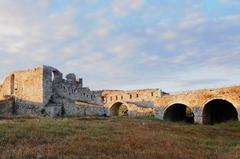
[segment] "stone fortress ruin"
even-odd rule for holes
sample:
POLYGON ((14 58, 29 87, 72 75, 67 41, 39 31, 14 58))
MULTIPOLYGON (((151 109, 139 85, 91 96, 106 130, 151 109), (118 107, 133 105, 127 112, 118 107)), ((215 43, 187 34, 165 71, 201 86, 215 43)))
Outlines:
POLYGON ((121 107, 123 104, 126 108, 123 113, 129 116, 140 116, 153 115, 157 118, 172 121, 183 121, 192 123, 196 122, 197 123, 209 124, 218 123, 230 120, 236 120, 240 119, 240 86, 229 87, 216 89, 209 89, 185 92, 177 94, 172 94, 166 93, 158 89, 128 90, 101 90, 95 91, 91 90, 87 87, 83 87, 83 82, 81 78, 77 78, 73 73, 67 74, 63 79, 63 74, 55 68, 43 65, 34 69, 14 72, 7 76, 0 87, 0 115, 8 116, 15 115, 34 115, 38 116, 43 115, 54 117, 65 115, 66 116, 84 116, 88 115, 111 116, 117 116, 121 107))

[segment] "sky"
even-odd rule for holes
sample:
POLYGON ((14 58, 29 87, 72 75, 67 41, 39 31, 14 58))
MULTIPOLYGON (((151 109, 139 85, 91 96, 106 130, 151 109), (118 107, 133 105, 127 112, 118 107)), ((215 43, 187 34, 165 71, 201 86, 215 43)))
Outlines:
POLYGON ((12 71, 32 68, 41 65, 47 65, 55 67, 65 74, 74 73, 78 76, 83 78, 84 85, 94 89, 128 89, 159 88, 164 91, 171 92, 228 86, 240 84, 240 0, 10 0, 0 0, 0 82, 12 71))

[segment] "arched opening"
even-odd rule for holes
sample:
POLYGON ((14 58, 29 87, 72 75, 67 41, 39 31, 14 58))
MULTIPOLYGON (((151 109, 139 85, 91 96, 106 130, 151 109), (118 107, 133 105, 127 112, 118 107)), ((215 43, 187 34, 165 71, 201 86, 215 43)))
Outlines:
POLYGON ((238 114, 236 109, 233 105, 233 104, 225 100, 220 99, 216 99, 209 102, 204 106, 203 113, 203 124, 210 124, 219 123, 231 120, 238 120, 238 114))
POLYGON ((118 103, 113 104, 111 108, 110 109, 110 115, 113 116, 127 116, 128 114, 128 109, 126 105, 120 102, 116 102, 118 103))
POLYGON ((11 75, 10 84, 10 94, 13 95, 14 94, 15 84, 15 75, 13 74, 11 75))
POLYGON ((183 104, 174 104, 170 106, 169 106, 165 112, 164 115, 164 120, 166 120, 174 122, 181 122, 179 121, 190 123, 194 123, 194 115, 191 109, 187 106, 183 104))
POLYGON ((55 79, 57 75, 57 72, 56 71, 52 71, 51 76, 51 81, 53 82, 55 79))

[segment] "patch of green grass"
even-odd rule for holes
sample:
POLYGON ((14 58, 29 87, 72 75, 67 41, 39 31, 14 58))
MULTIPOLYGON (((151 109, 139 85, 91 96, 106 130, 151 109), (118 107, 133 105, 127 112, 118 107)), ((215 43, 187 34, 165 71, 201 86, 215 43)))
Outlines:
POLYGON ((164 158, 174 158, 181 159, 190 158, 194 159, 205 158, 228 158, 235 159, 240 158, 240 123, 236 121, 210 126, 195 124, 176 123, 166 122, 155 119, 151 116, 134 118, 126 117, 116 117, 112 118, 96 117, 86 117, 58 118, 54 119, 50 118, 19 117, 13 118, 9 118, 0 120, 0 158, 73 158, 114 158, 118 159, 127 158, 141 158, 145 159, 164 158))

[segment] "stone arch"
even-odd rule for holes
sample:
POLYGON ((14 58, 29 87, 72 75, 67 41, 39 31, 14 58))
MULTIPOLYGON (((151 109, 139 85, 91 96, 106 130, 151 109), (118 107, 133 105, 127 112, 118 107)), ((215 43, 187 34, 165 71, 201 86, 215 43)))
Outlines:
POLYGON ((227 100, 223 99, 212 99, 212 100, 207 102, 204 106, 202 114, 203 120, 203 124, 212 124, 224 122, 231 120, 238 120, 238 114, 237 110, 233 104, 227 100))
POLYGON ((63 77, 62 73, 58 70, 54 68, 50 68, 51 74, 51 82, 58 81, 63 79, 63 77))
POLYGON ((127 104, 126 104, 123 102, 116 102, 113 104, 112 105, 110 108, 110 116, 118 116, 119 114, 118 115, 120 107, 123 105, 125 105, 127 108, 126 112, 124 112, 126 116, 128 112, 128 108, 127 104))
POLYGON ((176 103, 171 105, 165 110, 163 118, 165 120, 176 122, 181 121, 189 123, 194 123, 194 114, 191 108, 184 104, 178 103, 176 103))
POLYGON ((52 71, 51 76, 51 80, 52 82, 56 79, 57 75, 57 71, 53 70, 55 71, 52 71))

